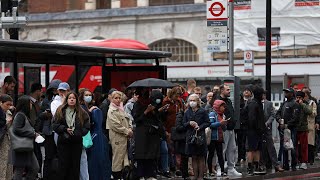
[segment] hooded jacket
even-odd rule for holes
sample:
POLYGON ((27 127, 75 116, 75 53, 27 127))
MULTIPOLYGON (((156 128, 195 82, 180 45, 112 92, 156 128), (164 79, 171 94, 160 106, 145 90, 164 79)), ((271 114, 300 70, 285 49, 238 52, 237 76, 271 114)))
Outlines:
POLYGON ((248 106, 248 130, 252 130, 257 132, 258 133, 262 133, 266 131, 265 120, 262 101, 263 89, 259 87, 256 86, 253 90, 254 98, 253 100, 249 101, 248 106))
POLYGON ((225 131, 226 127, 224 126, 222 127, 221 123, 220 123, 223 118, 224 114, 221 112, 220 111, 220 107, 221 105, 225 105, 225 102, 221 100, 216 100, 214 103, 213 107, 214 111, 209 114, 210 123, 210 127, 212 131, 211 136, 211 140, 214 140, 223 141, 223 128, 225 131))
POLYGON ((216 99, 221 100, 222 100, 226 103, 227 107, 226 107, 224 115, 226 116, 226 120, 227 119, 231 118, 230 119, 228 122, 227 126, 227 130, 234 130, 235 126, 237 121, 234 116, 234 110, 232 102, 229 98, 223 98, 220 96, 216 99))

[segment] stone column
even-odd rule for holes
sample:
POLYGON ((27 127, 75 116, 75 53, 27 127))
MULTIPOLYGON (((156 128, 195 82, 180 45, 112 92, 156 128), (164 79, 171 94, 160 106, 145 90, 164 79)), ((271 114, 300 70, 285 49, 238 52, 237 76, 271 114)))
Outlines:
POLYGON ((149 0, 137 0, 137 5, 138 7, 142 7, 149 6, 149 0))
POLYGON ((203 0, 194 0, 195 5, 197 3, 205 3, 205 1, 203 0))
POLYGON ((112 10, 114 8, 120 8, 121 6, 121 4, 120 0, 111 0, 111 6, 112 10))
POLYGON ((85 4, 85 10, 95 10, 96 8, 96 0, 87 0, 87 2, 85 4))

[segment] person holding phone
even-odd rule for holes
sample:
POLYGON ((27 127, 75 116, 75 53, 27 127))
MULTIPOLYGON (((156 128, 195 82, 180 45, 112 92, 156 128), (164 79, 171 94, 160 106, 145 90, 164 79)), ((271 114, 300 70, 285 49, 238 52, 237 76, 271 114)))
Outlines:
POLYGON ((159 109, 161 106, 161 99, 163 96, 160 91, 155 90, 151 92, 151 96, 149 96, 149 88, 143 88, 136 91, 139 97, 133 108, 132 113, 136 126, 134 138, 135 144, 135 151, 134 158, 137 162, 137 175, 140 179, 144 179, 144 178, 153 180, 157 178, 156 173, 157 165, 156 161, 160 156, 160 147, 161 139, 164 135, 161 122, 159 109), (160 101, 156 100, 160 98, 160 101))
POLYGON ((213 105, 213 109, 214 111, 209 114, 210 123, 210 127, 212 131, 211 134, 211 141, 208 147, 208 151, 209 151, 207 162, 210 175, 211 176, 213 176, 212 161, 215 151, 216 151, 220 168, 220 172, 218 169, 217 176, 226 176, 226 173, 224 173, 224 168, 223 147, 223 129, 226 129, 226 125, 230 119, 231 118, 225 119, 224 113, 226 108, 226 104, 224 101, 220 100, 215 100, 214 104, 213 105))
POLYGON ((58 135, 58 144, 57 144, 59 163, 59 180, 79 179, 80 171, 80 162, 83 144, 82 143, 82 137, 86 135, 90 129, 90 125, 89 116, 81 107, 79 102, 77 94, 73 92, 69 92, 66 97, 62 105, 58 108, 54 117, 53 129, 58 135))

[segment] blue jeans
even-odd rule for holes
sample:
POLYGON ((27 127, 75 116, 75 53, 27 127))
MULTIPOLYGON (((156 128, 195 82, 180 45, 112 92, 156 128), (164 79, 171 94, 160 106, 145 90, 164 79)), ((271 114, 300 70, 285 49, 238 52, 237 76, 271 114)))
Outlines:
MULTIPOLYGON (((291 168, 294 169, 295 169, 297 164, 296 155, 296 149, 295 149, 297 145, 297 131, 294 129, 290 128, 291 133, 291 137, 294 147, 291 151, 291 168)), ((283 165, 284 169, 289 169, 288 155, 288 150, 283 149, 283 165)))
POLYGON ((164 140, 162 140, 161 143, 160 147, 160 151, 161 157, 160 156, 162 172, 167 172, 169 171, 168 150, 167 142, 164 140))

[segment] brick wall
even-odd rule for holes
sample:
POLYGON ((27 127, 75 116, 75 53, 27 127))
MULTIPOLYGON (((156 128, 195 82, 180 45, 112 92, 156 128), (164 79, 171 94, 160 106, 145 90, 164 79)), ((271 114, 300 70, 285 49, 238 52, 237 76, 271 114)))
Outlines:
POLYGON ((67 0, 32 0, 28 0, 28 12, 31 13, 38 13, 55 12, 63 12, 67 10, 67 0))
POLYGON ((137 0, 121 0, 121 8, 124 8, 137 7, 137 0))

